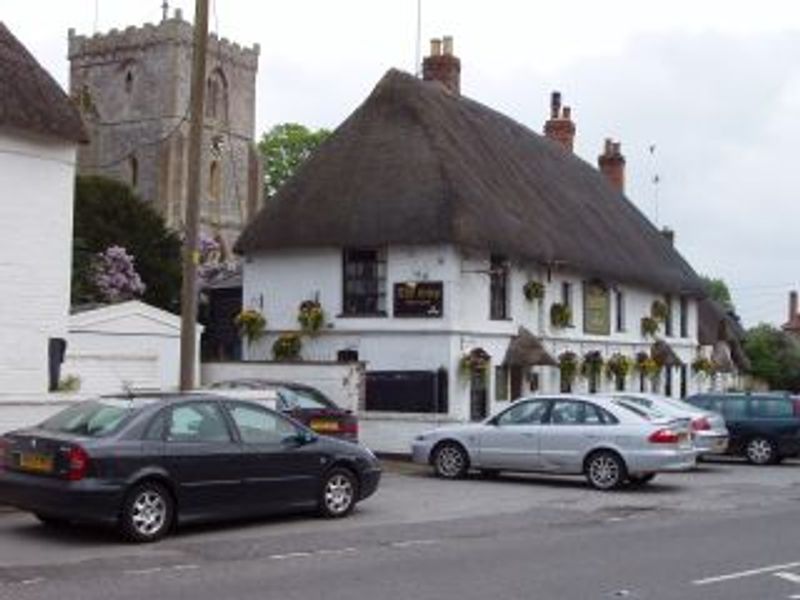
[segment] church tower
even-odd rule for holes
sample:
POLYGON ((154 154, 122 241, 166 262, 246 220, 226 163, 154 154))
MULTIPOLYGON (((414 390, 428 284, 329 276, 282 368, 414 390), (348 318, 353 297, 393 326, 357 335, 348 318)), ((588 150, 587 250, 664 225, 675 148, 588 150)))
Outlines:
MULTIPOLYGON (((193 26, 184 19, 179 9, 170 18, 166 15, 158 25, 147 24, 88 37, 69 31, 70 92, 82 111, 91 142, 79 150, 78 165, 80 174, 108 176, 129 184, 164 217, 170 227, 181 231, 185 219, 193 26)), ((209 38, 207 62, 201 210, 201 229, 205 234, 219 238, 229 250, 246 223, 262 205, 262 181, 260 159, 254 142, 255 124, 255 84, 260 47, 245 48, 213 34, 209 38)))

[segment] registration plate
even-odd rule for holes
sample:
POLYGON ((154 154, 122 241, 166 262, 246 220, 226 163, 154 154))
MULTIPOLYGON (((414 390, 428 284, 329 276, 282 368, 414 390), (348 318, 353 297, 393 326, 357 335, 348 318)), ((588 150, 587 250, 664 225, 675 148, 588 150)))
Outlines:
POLYGON ((334 432, 339 431, 339 423, 333 420, 319 419, 312 419, 310 423, 310 427, 315 431, 320 432, 334 432))
POLYGON ((25 470, 42 473, 49 473, 53 471, 53 461, 52 457, 43 454, 31 453, 21 453, 19 460, 19 467, 25 470))

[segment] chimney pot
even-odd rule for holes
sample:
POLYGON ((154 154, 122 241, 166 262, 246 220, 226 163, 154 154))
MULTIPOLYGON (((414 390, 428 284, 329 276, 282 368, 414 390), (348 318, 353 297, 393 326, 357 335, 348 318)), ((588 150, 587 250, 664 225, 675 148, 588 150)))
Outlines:
POLYGON ((442 52, 442 43, 441 39, 433 38, 430 42, 430 56, 440 56, 442 52))
POLYGON ((557 91, 553 91, 551 94, 551 118, 556 120, 559 116, 561 111, 561 93, 557 91))
POLYGON ((621 152, 621 143, 613 141, 611 138, 605 138, 604 152, 598 156, 598 167, 602 174, 606 177, 608 182, 620 193, 624 193, 625 179, 625 159, 621 152))
POLYGON ((453 36, 443 36, 443 54, 448 56, 452 56, 454 51, 453 36))
POLYGON ((609 156, 612 152, 612 145, 613 143, 611 138, 607 138, 605 139, 604 150, 604 154, 609 156))
POLYGON ((545 122, 544 131, 546 137, 557 142, 570 152, 573 151, 576 127, 571 118, 571 108, 568 106, 562 106, 562 98, 561 93, 554 90, 551 94, 551 115, 549 120, 545 122))
POLYGON ((621 143, 619 142, 613 142, 611 148, 612 152, 615 156, 620 155, 621 155, 621 143))

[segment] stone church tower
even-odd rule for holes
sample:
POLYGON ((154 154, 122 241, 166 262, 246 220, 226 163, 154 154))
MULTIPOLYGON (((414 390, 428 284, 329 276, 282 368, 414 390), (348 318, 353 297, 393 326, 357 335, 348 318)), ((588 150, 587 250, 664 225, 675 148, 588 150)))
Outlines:
MULTIPOLYGON (((189 112, 193 26, 183 19, 181 11, 176 9, 172 18, 165 17, 158 25, 149 24, 87 37, 69 31, 70 92, 82 111, 92 142, 79 150, 79 173, 109 176, 130 184, 143 199, 151 203, 164 217, 170 227, 180 231, 184 221, 187 191, 189 112)), ((247 221, 261 207, 262 183, 260 160, 254 142, 255 116, 255 84, 260 47, 244 48, 212 34, 208 40, 207 77, 201 208, 201 230, 207 234, 218 237, 230 249, 247 221)))

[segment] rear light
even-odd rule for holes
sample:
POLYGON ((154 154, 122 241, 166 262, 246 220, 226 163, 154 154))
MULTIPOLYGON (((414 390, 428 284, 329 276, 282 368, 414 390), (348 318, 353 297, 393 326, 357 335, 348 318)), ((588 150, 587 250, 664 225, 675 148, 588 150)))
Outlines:
POLYGON ((71 481, 79 481, 86 477, 89 469, 90 462, 90 458, 87 452, 81 446, 73 446, 68 449, 67 455, 68 469, 66 474, 66 478, 71 481))
POLYGON ((342 421, 340 425, 340 432, 346 434, 351 435, 357 438, 359 429, 357 419, 349 418, 342 421))
POLYGON ((696 432, 697 431, 708 431, 712 429, 710 423, 706 417, 700 417, 692 421, 692 430, 696 432))
POLYGON ((651 434, 648 439, 650 443, 659 444, 677 444, 680 440, 680 435, 671 429, 659 429, 651 434))

